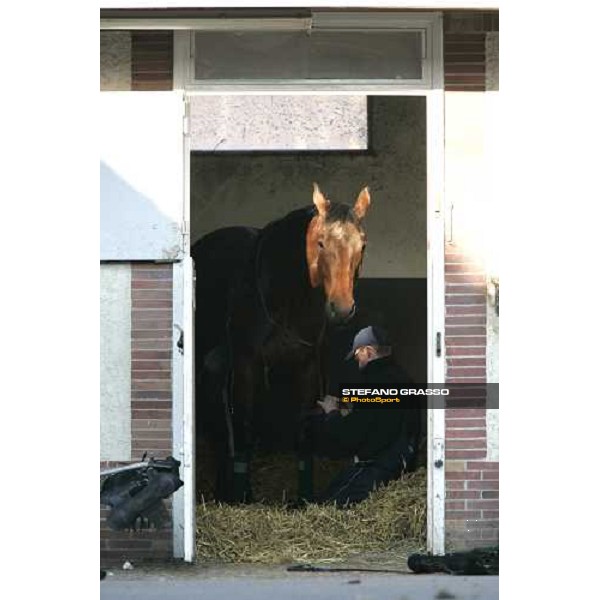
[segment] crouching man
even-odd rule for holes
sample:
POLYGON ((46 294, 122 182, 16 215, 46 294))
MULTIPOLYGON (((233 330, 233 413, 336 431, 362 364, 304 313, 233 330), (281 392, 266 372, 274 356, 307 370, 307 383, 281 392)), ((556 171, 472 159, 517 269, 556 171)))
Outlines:
MULTIPOLYGON (((420 413, 418 401, 412 396, 403 397, 402 405, 375 406, 368 404, 354 404, 349 411, 345 405, 340 407, 338 397, 326 396, 319 404, 323 412, 315 426, 319 446, 332 450, 328 454, 336 456, 354 456, 354 462, 334 478, 318 500, 322 503, 334 502, 341 507, 361 502, 377 487, 397 478, 404 472, 413 471, 416 466, 416 452, 420 434, 420 413)), ((362 378, 361 387, 385 387, 387 383, 397 387, 410 387, 412 382, 401 366, 395 362, 387 332, 379 327, 369 326, 359 331, 355 336, 352 348, 346 358, 356 360, 362 378)))

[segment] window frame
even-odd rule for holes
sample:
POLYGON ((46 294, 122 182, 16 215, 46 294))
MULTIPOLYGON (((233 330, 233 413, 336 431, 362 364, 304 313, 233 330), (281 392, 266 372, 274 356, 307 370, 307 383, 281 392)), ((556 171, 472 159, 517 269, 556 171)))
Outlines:
MULTIPOLYGON (((321 91, 344 90, 362 91, 372 93, 403 90, 416 92, 432 89, 439 86, 435 76, 437 66, 435 62, 437 54, 435 45, 438 37, 439 13, 408 13, 386 11, 374 13, 359 13, 315 12, 311 19, 302 19, 301 25, 316 30, 347 31, 367 32, 372 31, 414 31, 422 33, 424 50, 422 62, 422 79, 242 79, 226 79, 204 80, 195 79, 195 62, 194 33, 203 30, 202 25, 197 22, 187 30, 179 32, 175 37, 175 69, 177 82, 176 86, 185 89, 187 93, 202 92, 210 92, 221 93, 247 91, 247 92, 276 91, 294 93, 306 91, 313 93, 321 91)), ((232 29, 239 28, 240 24, 232 24, 232 29)))

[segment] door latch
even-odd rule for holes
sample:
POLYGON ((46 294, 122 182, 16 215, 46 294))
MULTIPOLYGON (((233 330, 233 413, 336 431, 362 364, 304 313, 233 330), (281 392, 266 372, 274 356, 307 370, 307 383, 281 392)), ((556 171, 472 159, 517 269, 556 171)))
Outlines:
POLYGON ((181 355, 182 354, 184 353, 184 334, 183 330, 179 325, 175 324, 174 323, 174 327, 179 331, 179 337, 177 342, 176 345, 181 355))

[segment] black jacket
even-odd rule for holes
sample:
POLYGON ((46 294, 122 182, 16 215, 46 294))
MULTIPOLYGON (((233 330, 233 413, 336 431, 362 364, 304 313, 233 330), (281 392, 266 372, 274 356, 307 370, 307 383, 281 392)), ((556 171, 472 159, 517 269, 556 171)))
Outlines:
MULTIPOLYGON (((403 439, 407 444, 416 444, 419 434, 420 424, 419 405, 414 396, 410 397, 402 397, 401 405, 379 406, 357 404, 353 405, 351 413, 342 417, 339 411, 332 411, 321 419, 317 427, 317 434, 322 446, 332 450, 329 454, 337 456, 358 456, 360 460, 374 460, 387 450, 391 444, 403 439)), ((405 371, 389 356, 371 361, 361 372, 363 386, 373 387, 388 384, 396 387, 410 387, 413 383, 405 371)))

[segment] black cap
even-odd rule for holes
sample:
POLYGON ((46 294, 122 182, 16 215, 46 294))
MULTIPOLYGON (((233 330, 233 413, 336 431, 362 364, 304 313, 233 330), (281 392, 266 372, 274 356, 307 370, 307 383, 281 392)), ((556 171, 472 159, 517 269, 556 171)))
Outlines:
POLYGON ((369 326, 362 329, 355 335, 352 348, 346 357, 346 361, 353 357, 357 349, 364 346, 389 346, 390 345, 389 337, 386 331, 380 327, 376 326, 369 326))

